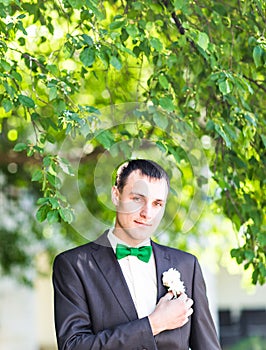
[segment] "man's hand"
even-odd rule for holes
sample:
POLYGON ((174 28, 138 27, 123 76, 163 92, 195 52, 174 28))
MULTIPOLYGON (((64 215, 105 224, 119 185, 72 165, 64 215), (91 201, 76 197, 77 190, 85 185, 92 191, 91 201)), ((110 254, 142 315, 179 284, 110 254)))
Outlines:
POLYGON ((153 334, 154 335, 158 334, 165 330, 169 330, 181 327, 188 322, 188 317, 193 313, 193 309, 191 307, 193 303, 192 299, 188 298, 186 294, 182 293, 177 299, 173 299, 173 292, 169 292, 160 299, 153 313, 148 316, 152 330, 153 334))

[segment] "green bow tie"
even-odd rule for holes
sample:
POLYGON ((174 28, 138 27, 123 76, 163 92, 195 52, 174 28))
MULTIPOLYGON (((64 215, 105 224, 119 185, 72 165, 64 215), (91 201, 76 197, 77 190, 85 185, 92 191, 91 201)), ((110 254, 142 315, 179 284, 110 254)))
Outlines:
POLYGON ((129 255, 131 255, 135 256, 142 261, 147 263, 149 260, 151 256, 152 251, 152 247, 150 246, 145 246, 137 248, 129 247, 128 247, 125 245, 121 244, 117 244, 116 249, 116 256, 118 260, 123 258, 129 255))

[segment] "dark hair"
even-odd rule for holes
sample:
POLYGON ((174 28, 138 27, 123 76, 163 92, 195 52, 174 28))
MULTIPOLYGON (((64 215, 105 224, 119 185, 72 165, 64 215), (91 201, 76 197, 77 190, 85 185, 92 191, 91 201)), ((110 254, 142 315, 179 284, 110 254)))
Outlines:
POLYGON ((122 164, 118 169, 116 176, 115 184, 120 192, 122 191, 130 174, 134 171, 139 170, 141 174, 146 176, 150 178, 159 179, 165 178, 163 179, 165 179, 167 183, 168 189, 170 188, 170 183, 168 175, 164 169, 156 163, 154 161, 142 159, 134 159, 122 164))

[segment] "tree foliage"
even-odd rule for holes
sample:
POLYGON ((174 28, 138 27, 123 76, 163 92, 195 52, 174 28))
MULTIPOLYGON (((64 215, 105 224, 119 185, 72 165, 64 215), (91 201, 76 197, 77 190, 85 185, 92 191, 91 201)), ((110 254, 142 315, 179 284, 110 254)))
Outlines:
MULTIPOLYGON (((253 266, 252 282, 264 284, 266 274, 265 259, 266 237, 266 173, 265 68, 266 64, 265 15, 265 2, 261 0, 201 1, 172 0, 152 1, 107 1, 85 0, 39 1, 0 0, 0 53, 1 147, 2 169, 9 164, 18 164, 25 183, 39 192, 37 216, 38 221, 73 223, 75 213, 67 198, 62 192, 63 183, 59 174, 64 173, 71 177, 75 175, 69 160, 61 156, 58 151, 67 137, 75 139, 81 136, 92 145, 89 153, 90 171, 94 171, 98 155, 108 150, 123 158, 131 157, 135 147, 145 140, 151 140, 165 157, 173 159, 177 168, 182 172, 184 184, 188 186, 193 176, 188 166, 191 162, 183 147, 174 140, 184 126, 192 130, 204 149, 217 189, 209 198, 217 211, 221 211, 233 221, 240 245, 231 250, 231 255, 246 268, 253 266), (130 117, 136 123, 136 127, 119 124, 106 129, 103 125, 107 120, 101 111, 103 107, 130 102, 145 103, 148 113, 136 109, 130 117), (204 140, 212 146, 204 146, 204 140)), ((83 187, 93 196, 90 180, 81 164, 80 173, 83 187)), ((106 210, 88 200, 94 211, 101 212, 105 221, 112 219, 106 210)), ((182 215, 173 222, 173 230, 181 229, 182 215)), ((201 179, 203 187, 206 182, 203 175, 201 179)), ((14 238, 14 245, 20 242, 14 238)), ((15 181, 19 185, 19 175, 15 181)), ((1 252, 1 262, 5 258, 1 252)))

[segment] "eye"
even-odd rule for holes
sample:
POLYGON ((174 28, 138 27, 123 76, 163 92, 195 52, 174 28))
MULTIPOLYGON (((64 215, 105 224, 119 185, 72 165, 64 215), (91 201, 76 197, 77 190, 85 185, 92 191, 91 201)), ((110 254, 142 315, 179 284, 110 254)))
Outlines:
POLYGON ((133 199, 133 201, 138 202, 142 201, 142 198, 137 196, 135 196, 131 199, 133 199))
POLYGON ((163 203, 161 202, 156 202, 153 204, 157 207, 162 207, 163 205, 163 203))

